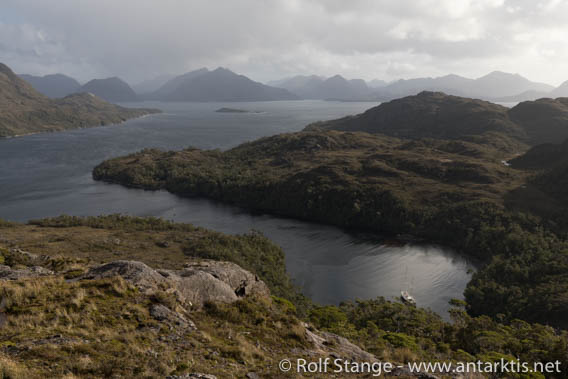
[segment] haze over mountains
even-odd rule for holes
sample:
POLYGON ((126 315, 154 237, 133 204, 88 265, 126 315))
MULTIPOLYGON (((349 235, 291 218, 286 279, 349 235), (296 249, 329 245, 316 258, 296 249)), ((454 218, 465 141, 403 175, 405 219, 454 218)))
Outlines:
POLYGON ((24 74, 19 76, 32 85, 36 90, 49 97, 56 98, 64 97, 73 93, 80 92, 81 84, 73 78, 62 74, 54 74, 41 76, 28 75, 24 74))
POLYGON ((286 89, 304 99, 325 99, 354 100, 362 100, 367 99, 371 96, 371 91, 366 82, 361 79, 348 80, 340 75, 336 75, 329 78, 325 78, 320 76, 313 75, 309 76, 296 76, 291 78, 270 82, 267 84, 286 89))
POLYGON ((175 77, 175 75, 168 74, 164 74, 153 78, 144 80, 131 86, 134 91, 138 94, 145 94, 150 93, 155 91, 159 88, 165 83, 175 77))
POLYGON ((35 90, 51 98, 61 98, 71 94, 82 93, 91 93, 109 102, 125 102, 137 100, 137 95, 128 84, 119 78, 115 77, 103 79, 94 79, 83 85, 73 78, 62 74, 56 74, 41 76, 22 74, 18 76, 33 86, 35 90))
POLYGON ((432 78, 423 78, 403 79, 388 83, 378 78, 367 82, 361 79, 347 79, 339 74, 328 78, 317 75, 300 75, 262 84, 224 68, 220 67, 214 70, 203 68, 176 76, 164 75, 145 81, 134 86, 136 91, 120 78, 94 79, 82 86, 72 78, 59 74, 40 77, 29 75, 20 75, 38 90, 49 97, 59 97, 78 92, 90 92, 110 102, 124 102, 140 100, 209 102, 214 101, 266 101, 310 99, 350 101, 386 101, 407 96, 415 95, 423 91, 443 92, 448 94, 500 102, 515 102, 533 100, 546 97, 554 98, 568 96, 568 80, 557 88, 545 83, 534 82, 520 75, 496 71, 476 79, 472 79, 453 74, 432 78))
POLYGON ((565 81, 558 87, 552 91, 549 95, 551 97, 568 97, 568 81, 565 81))
POLYGON ((269 84, 286 89, 306 99, 373 100, 385 101, 407 96, 415 95, 423 91, 439 91, 454 95, 478 98, 489 100, 499 100, 503 97, 511 97, 510 101, 520 101, 515 98, 524 96, 522 100, 531 100, 545 96, 555 88, 547 84, 533 82, 519 75, 496 71, 477 79, 471 79, 452 74, 434 78, 427 78, 403 79, 390 83, 377 79, 371 81, 367 83, 361 80, 347 80, 338 75, 326 79, 316 75, 308 76, 298 76, 277 81, 269 82, 269 84))
POLYGON ((513 74, 495 71, 477 79, 472 79, 466 78, 453 74, 435 78, 421 78, 406 80, 400 80, 382 88, 377 94, 390 98, 394 98, 412 95, 422 91, 442 91, 446 93, 454 95, 488 99, 496 99, 501 97, 517 95, 527 91, 536 91, 545 93, 551 91, 555 88, 547 84, 533 82, 517 74, 513 74))

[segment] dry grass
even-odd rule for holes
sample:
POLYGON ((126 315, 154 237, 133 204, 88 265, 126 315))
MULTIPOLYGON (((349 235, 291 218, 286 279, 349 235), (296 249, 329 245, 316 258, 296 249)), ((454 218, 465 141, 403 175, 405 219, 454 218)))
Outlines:
POLYGON ((16 362, 5 356, 0 355, 0 379, 26 379, 35 377, 39 377, 26 368, 22 365, 16 362))
POLYGON ((182 306, 173 299, 159 294, 143 294, 119 277, 96 280, 67 281, 62 275, 1 282, 0 294, 4 324, 0 329, 0 352, 6 352, 0 359, 0 378, 31 378, 35 377, 72 378, 127 377, 162 377, 173 373, 206 372, 225 377, 241 376, 253 370, 269 376, 279 360, 289 355, 292 348, 308 348, 304 330, 299 321, 282 306, 268 299, 246 300, 230 305, 211 305, 204 311, 186 313, 196 324, 199 331, 183 330, 167 323, 155 321, 149 314, 150 305, 157 300, 173 309, 182 310, 182 306))

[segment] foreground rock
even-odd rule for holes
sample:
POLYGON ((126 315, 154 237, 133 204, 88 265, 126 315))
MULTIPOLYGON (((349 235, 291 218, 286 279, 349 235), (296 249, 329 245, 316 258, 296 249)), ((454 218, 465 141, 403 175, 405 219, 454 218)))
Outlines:
POLYGON ((232 303, 245 296, 269 296, 270 292, 266 284, 249 272, 230 262, 205 261, 188 263, 183 270, 155 270, 141 262, 131 261, 116 261, 92 268, 84 275, 77 279, 99 279, 120 276, 127 281, 146 293, 156 292, 164 289, 168 292, 175 294, 180 303, 196 308, 200 308, 207 302, 232 303))

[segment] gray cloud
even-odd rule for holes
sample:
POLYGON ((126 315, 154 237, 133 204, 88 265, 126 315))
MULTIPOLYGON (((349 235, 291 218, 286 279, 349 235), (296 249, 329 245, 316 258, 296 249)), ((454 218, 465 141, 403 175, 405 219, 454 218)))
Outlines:
POLYGON ((568 11, 568 2, 559 0, 358 0, 171 0, 3 0, 3 14, 0 18, 0 58, 19 72, 42 74, 62 71, 83 80, 115 74, 133 82, 164 73, 180 73, 203 66, 226 66, 262 81, 288 75, 315 73, 326 75, 338 73, 351 77, 394 79, 400 77, 432 76, 453 73, 475 77, 496 69, 520 73, 532 79, 556 84, 567 79, 563 68, 568 59, 565 42, 568 38, 568 24, 564 21, 568 11))

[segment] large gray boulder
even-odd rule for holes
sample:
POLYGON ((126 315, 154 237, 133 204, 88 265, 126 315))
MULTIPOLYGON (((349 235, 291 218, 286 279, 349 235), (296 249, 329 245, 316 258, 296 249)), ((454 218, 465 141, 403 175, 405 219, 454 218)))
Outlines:
POLYGON ((181 303, 198 308, 202 307, 205 302, 233 303, 242 297, 251 296, 269 296, 270 292, 267 286, 253 274, 243 269, 234 263, 213 261, 208 261, 191 262, 185 265, 184 270, 155 270, 141 262, 133 261, 117 261, 105 264, 93 268, 77 280, 90 279, 96 279, 120 276, 125 280, 138 288, 145 293, 160 291, 174 292, 181 303))
POLYGON ((208 261, 201 261, 186 264, 184 271, 200 271, 208 273, 214 277, 226 283, 235 290, 236 295, 240 297, 252 295, 269 296, 270 294, 269 290, 265 283, 262 281, 255 275, 235 264, 230 262, 208 261))

